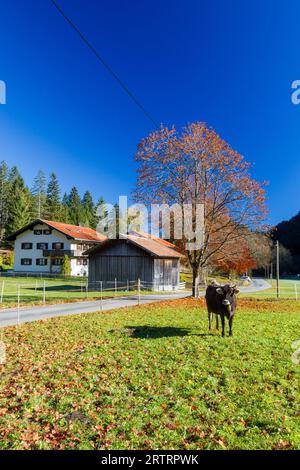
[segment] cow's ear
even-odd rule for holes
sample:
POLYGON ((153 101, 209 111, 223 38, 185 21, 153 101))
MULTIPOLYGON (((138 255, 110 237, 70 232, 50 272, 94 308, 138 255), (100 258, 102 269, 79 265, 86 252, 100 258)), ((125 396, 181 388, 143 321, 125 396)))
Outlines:
POLYGON ((221 288, 217 288, 216 291, 218 294, 223 295, 223 289, 221 288))
POLYGON ((240 292, 240 290, 236 288, 235 287, 234 292, 235 294, 239 294, 240 292))

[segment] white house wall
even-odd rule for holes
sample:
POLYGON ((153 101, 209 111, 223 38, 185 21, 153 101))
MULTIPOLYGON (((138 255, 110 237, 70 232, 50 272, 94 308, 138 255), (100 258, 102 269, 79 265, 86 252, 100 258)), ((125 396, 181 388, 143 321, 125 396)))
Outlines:
MULTIPOLYGON (((48 243, 48 249, 52 250, 52 243, 64 243, 64 250, 77 250, 77 244, 72 240, 68 239, 65 235, 54 229, 52 229, 52 233, 48 235, 40 234, 42 235, 35 235, 33 230, 28 230, 18 235, 15 241, 14 254, 14 271, 19 272, 24 272, 28 273, 32 272, 37 273, 50 273, 50 260, 48 257, 48 264, 45 266, 36 265, 36 259, 43 258, 43 250, 37 248, 37 243, 48 243), (21 265, 21 258, 32 258, 32 265, 21 265), (32 243, 32 249, 22 249, 22 243, 32 243)), ((77 260, 73 257, 71 260, 71 275, 74 276, 83 275, 84 273, 88 274, 88 266, 77 265, 77 260)), ((56 266, 52 265, 52 274, 60 273, 61 269, 61 266, 56 266)), ((34 227, 34 230, 42 230, 49 229, 48 226, 39 224, 34 227)))

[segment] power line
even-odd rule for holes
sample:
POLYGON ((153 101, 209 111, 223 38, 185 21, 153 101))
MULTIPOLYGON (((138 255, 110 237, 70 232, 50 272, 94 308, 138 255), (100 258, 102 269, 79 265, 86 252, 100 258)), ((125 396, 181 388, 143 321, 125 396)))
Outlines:
POLYGON ((55 0, 49 0, 60 14, 69 24, 76 32, 82 40, 86 45, 92 52, 100 62, 112 76, 128 95, 141 110, 148 119, 158 128, 160 127, 155 120, 147 111, 144 107, 135 96, 118 76, 101 56, 95 47, 91 44, 87 38, 81 31, 65 13, 59 5, 55 0))

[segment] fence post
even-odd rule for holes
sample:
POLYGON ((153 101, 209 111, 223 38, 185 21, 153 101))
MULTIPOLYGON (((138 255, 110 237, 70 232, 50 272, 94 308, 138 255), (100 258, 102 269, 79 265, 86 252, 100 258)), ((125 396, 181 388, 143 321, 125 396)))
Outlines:
POLYGON ((102 292, 103 290, 102 281, 100 281, 100 307, 102 312, 103 308, 103 300, 102 296, 103 292, 102 292))
POLYGON ((44 279, 43 286, 43 302, 45 305, 46 301, 46 282, 44 279))
POLYGON ((37 290, 38 282, 36 278, 35 287, 35 293, 37 290))
POLYGON ((141 284, 140 283, 140 279, 138 279, 138 305, 140 305, 140 290, 141 284))
POLYGON ((129 281, 127 279, 127 292, 129 292, 129 281))
POLYGON ((17 298, 17 322, 19 326, 20 323, 20 285, 18 285, 17 298))
POLYGON ((1 295, 1 303, 3 303, 4 289, 4 281, 2 282, 1 295))
POLYGON ((297 286, 296 282, 294 286, 295 288, 295 296, 297 302, 298 300, 298 293, 297 286))
POLYGON ((86 282, 86 298, 88 298, 88 282, 86 282))
POLYGON ((115 278, 115 290, 114 295, 116 298, 117 292, 117 278, 115 278))

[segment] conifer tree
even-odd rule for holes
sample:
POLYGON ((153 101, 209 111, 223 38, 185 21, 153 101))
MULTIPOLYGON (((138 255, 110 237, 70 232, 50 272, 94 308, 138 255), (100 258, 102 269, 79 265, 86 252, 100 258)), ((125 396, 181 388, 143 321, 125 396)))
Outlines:
POLYGON ((50 178, 47 189, 46 204, 46 210, 47 218, 50 220, 58 221, 62 219, 62 210, 60 198, 60 190, 58 181, 55 173, 51 173, 50 178))
POLYGON ((13 182, 11 186, 8 205, 9 212, 6 230, 8 235, 15 232, 29 223, 31 219, 30 208, 30 193, 28 189, 25 185, 24 181, 21 177, 16 175, 13 182))
POLYGON ((9 170, 8 166, 5 161, 2 161, 0 165, 0 239, 2 240, 5 236, 5 231, 7 223, 8 217, 9 188, 10 186, 8 181, 9 175, 9 170))
POLYGON ((79 194, 79 193, 76 187, 73 187, 68 197, 68 201, 67 203, 69 211, 69 219, 71 224, 75 225, 79 225, 82 223, 83 215, 82 211, 81 200, 79 194))
POLYGON ((46 179, 45 174, 40 169, 38 173, 34 179, 34 183, 31 191, 32 197, 32 204, 33 202, 32 212, 33 218, 46 218, 46 179))
POLYGON ((84 225, 86 226, 94 229, 96 228, 96 224, 95 207, 91 193, 88 191, 86 191, 83 197, 82 202, 82 209, 84 220, 85 218, 84 225))

